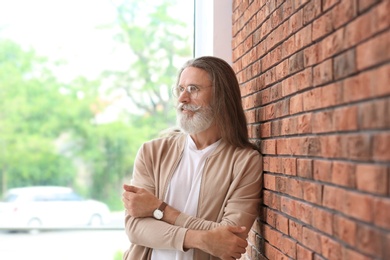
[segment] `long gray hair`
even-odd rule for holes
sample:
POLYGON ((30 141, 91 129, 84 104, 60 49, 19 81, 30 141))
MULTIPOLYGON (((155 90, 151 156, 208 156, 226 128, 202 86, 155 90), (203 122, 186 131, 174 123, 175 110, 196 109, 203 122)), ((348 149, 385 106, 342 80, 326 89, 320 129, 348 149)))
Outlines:
POLYGON ((220 130, 222 139, 234 146, 243 148, 248 147, 258 150, 256 146, 249 142, 246 118, 243 109, 241 99, 241 95, 238 81, 235 73, 231 66, 225 61, 219 58, 211 56, 204 56, 190 60, 186 63, 184 65, 179 72, 177 82, 179 81, 181 74, 186 67, 193 67, 201 69, 207 72, 212 83, 213 88, 213 101, 211 105, 214 114, 215 122, 219 130, 220 130))

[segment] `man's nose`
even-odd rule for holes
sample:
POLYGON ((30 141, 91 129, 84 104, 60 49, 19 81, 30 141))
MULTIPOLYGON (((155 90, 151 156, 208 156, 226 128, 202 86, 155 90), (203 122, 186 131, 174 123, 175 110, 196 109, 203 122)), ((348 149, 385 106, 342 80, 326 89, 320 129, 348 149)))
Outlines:
POLYGON ((178 98, 178 101, 182 103, 188 103, 190 101, 191 97, 189 92, 188 91, 185 91, 181 92, 178 98))

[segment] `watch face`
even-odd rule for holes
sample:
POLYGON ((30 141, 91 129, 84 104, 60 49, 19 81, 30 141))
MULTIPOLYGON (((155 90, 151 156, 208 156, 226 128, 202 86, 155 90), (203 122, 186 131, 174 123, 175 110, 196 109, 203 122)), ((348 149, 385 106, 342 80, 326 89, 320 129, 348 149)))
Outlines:
POLYGON ((162 219, 163 216, 163 212, 161 210, 157 209, 153 212, 153 214, 154 218, 158 219, 162 219))

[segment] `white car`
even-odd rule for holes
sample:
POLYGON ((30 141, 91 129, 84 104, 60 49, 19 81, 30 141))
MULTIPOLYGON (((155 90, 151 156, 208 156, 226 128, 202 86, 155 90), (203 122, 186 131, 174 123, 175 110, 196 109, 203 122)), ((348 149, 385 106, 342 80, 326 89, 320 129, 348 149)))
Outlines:
POLYGON ((66 187, 50 186, 36 186, 32 187, 14 188, 9 190, 5 195, 4 199, 0 204, 0 228, 5 229, 32 228, 36 229, 43 228, 58 228, 71 227, 94 226, 102 225, 108 222, 110 211, 106 204, 98 201, 84 199, 70 188, 66 187))

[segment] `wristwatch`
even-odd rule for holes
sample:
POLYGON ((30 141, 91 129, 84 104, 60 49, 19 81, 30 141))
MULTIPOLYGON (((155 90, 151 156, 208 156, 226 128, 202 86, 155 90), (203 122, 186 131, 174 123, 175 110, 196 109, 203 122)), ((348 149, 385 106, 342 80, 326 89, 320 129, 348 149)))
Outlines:
POLYGON ((162 202, 162 203, 158 208, 154 210, 153 215, 154 218, 158 220, 161 220, 163 218, 165 207, 166 209, 167 204, 164 202, 162 202))

